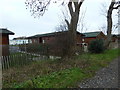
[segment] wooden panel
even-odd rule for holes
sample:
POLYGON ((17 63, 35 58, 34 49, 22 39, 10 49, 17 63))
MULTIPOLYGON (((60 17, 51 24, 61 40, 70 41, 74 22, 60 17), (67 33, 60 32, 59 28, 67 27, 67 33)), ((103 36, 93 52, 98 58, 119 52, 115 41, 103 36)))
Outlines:
POLYGON ((0 45, 9 45, 9 38, 7 34, 2 34, 2 38, 0 35, 1 38, 0 39, 0 45))
POLYGON ((9 54, 9 38, 8 34, 0 34, 0 51, 2 52, 2 56, 8 56, 9 54))
POLYGON ((46 41, 44 42, 46 43, 50 43, 54 42, 55 38, 54 36, 51 36, 47 37, 42 37, 42 40, 46 41))
MULTIPOLYGON (((46 43, 50 43, 54 42, 55 38, 55 36, 48 36, 44 37, 36 38, 31 39, 32 41, 32 43, 37 43, 35 42, 42 43, 43 39, 45 42, 46 43)), ((77 43, 82 43, 82 38, 81 34, 77 34, 77 38, 76 39, 77 43)))
POLYGON ((82 39, 83 39, 81 34, 77 34, 77 43, 82 43, 82 39))
POLYGON ((95 37, 87 37, 89 38, 85 38, 85 43, 89 43, 88 44, 93 40, 97 38, 95 37))
POLYGON ((92 40, 99 39, 104 39, 105 41, 106 37, 104 33, 103 35, 102 31, 97 37, 89 37, 85 38, 85 42, 89 44, 92 40))
POLYGON ((8 56, 9 54, 9 45, 2 45, 2 56, 8 56))
POLYGON ((105 41, 106 37, 102 32, 96 37, 99 39, 104 39, 105 41))

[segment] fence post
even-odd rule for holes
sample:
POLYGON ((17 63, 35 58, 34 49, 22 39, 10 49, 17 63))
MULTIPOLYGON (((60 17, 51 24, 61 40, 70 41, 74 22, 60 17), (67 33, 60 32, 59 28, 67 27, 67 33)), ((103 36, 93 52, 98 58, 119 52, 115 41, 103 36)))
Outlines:
POLYGON ((7 69, 9 69, 9 60, 8 56, 4 56, 6 57, 7 65, 7 69))
POLYGON ((8 56, 4 56, 6 61, 6 66, 7 68, 6 69, 10 68, 9 67, 8 56))
POLYGON ((3 56, 1 56, 1 60, 2 70, 4 70, 4 67, 3 56))
POLYGON ((13 66, 14 68, 15 64, 15 57, 14 59, 15 55, 12 55, 11 58, 13 61, 12 67, 13 66))
POLYGON ((21 55, 23 54, 20 54, 19 57, 20 57, 21 65, 22 66, 24 65, 24 61, 23 63, 24 59, 23 61, 21 55))
POLYGON ((6 60, 4 55, 3 57, 4 69, 6 69, 6 60))
MULTIPOLYGON (((22 60, 22 57, 24 57, 23 54, 21 52, 20 56, 20 60, 23 61, 23 65, 25 65, 25 60, 22 60)), ((26 58, 24 58, 24 59, 25 59, 26 58)))
POLYGON ((11 56, 9 54, 9 58, 10 66, 11 68, 13 63, 11 56))

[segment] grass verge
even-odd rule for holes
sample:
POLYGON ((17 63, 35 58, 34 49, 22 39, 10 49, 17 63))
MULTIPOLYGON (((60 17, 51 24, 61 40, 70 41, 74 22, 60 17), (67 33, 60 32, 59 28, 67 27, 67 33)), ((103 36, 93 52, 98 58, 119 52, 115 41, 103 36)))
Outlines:
POLYGON ((120 49, 114 49, 112 50, 108 50, 101 54, 93 54, 87 53, 76 57, 76 59, 72 60, 61 61, 57 60, 47 60, 38 62, 33 64, 33 65, 22 67, 22 68, 18 70, 16 69, 10 71, 12 72, 6 71, 4 74, 5 83, 4 81, 4 87, 21 88, 58 88, 73 87, 77 87, 77 82, 79 82, 90 77, 94 76, 96 71, 103 67, 105 67, 114 59, 119 56, 120 56, 118 52, 120 51, 120 49), (12 76, 8 78, 7 76, 12 76), (20 79, 18 78, 22 78, 22 80, 20 79), (6 74, 10 73, 9 74, 9 75, 6 74))
POLYGON ((66 86, 69 86, 73 84, 73 82, 75 82, 79 80, 83 80, 81 79, 89 77, 89 75, 84 74, 80 68, 70 68, 72 69, 68 69, 57 72, 54 72, 48 75, 40 77, 39 76, 35 78, 34 78, 31 80, 25 81, 27 82, 20 84, 22 85, 15 86, 15 88, 25 88, 23 87, 27 88, 31 87, 32 88, 66 88, 66 86))

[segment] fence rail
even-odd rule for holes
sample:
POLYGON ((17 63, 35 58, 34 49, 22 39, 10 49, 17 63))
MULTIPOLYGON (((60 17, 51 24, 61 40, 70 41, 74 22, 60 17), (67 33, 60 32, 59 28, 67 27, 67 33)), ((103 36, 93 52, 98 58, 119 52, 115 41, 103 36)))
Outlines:
POLYGON ((26 53, 18 53, 14 55, 5 56, 1 56, 0 58, 2 66, 2 70, 7 69, 14 67, 18 67, 22 66, 27 65, 36 60, 41 60, 39 59, 44 58, 39 55, 33 54, 28 53, 30 54, 26 53))

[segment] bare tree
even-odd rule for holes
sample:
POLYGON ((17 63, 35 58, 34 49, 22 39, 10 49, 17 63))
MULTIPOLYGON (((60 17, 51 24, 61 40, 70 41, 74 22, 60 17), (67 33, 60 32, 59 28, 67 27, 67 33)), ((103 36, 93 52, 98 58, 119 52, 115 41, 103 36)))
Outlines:
MULTIPOLYGON (((104 24, 103 24, 99 27, 98 27, 100 31, 101 31, 105 34, 107 35, 107 31, 106 33, 107 29, 107 26, 104 24)), ((112 26, 112 33, 116 32, 118 29, 119 24, 117 23, 113 25, 112 26)))
POLYGON ((108 10, 107 9, 107 4, 103 3, 101 4, 102 6, 101 11, 103 12, 101 14, 107 18, 107 22, 106 26, 105 24, 98 28, 101 30, 101 28, 103 32, 107 34, 107 39, 105 41, 105 47, 108 48, 111 41, 112 34, 118 27, 118 23, 113 25, 113 18, 112 20, 113 11, 114 9, 118 9, 119 6, 120 8, 119 1, 113 0, 111 0, 108 10))
POLYGON ((105 2, 103 3, 101 3, 101 5, 100 12, 101 10, 100 14, 106 17, 107 17, 107 10, 108 12, 107 7, 107 3, 105 2))
POLYGON ((102 31, 105 35, 106 33, 107 28, 105 24, 104 24, 100 27, 98 27, 100 31, 102 31))
POLYGON ((58 0, 26 0, 25 4, 26 4, 27 7, 30 7, 30 11, 31 11, 33 15, 38 16, 42 16, 44 14, 48 7, 51 2, 51 1, 55 1, 53 2, 55 3, 59 1, 63 2, 60 4, 65 5, 67 5, 69 12, 70 18, 71 16, 70 20, 66 19, 65 20, 66 24, 67 24, 70 36, 69 39, 71 43, 70 42, 70 47, 69 51, 71 55, 69 56, 71 56, 75 55, 76 45, 76 33, 78 21, 79 19, 80 9, 84 1, 85 0, 64 0, 66 1, 62 0, 62 1, 60 0, 56 1, 58 0))
POLYGON ((113 23, 112 18, 112 13, 114 9, 118 9, 119 6, 120 8, 120 5, 118 4, 116 4, 116 0, 111 0, 111 2, 109 8, 107 12, 107 39, 105 41, 105 47, 108 48, 109 44, 110 44, 112 35, 111 36, 113 23))
POLYGON ((80 17, 80 19, 78 25, 78 31, 80 31, 82 33, 87 31, 88 29, 88 27, 85 21, 85 17, 87 9, 86 9, 82 11, 80 17))

